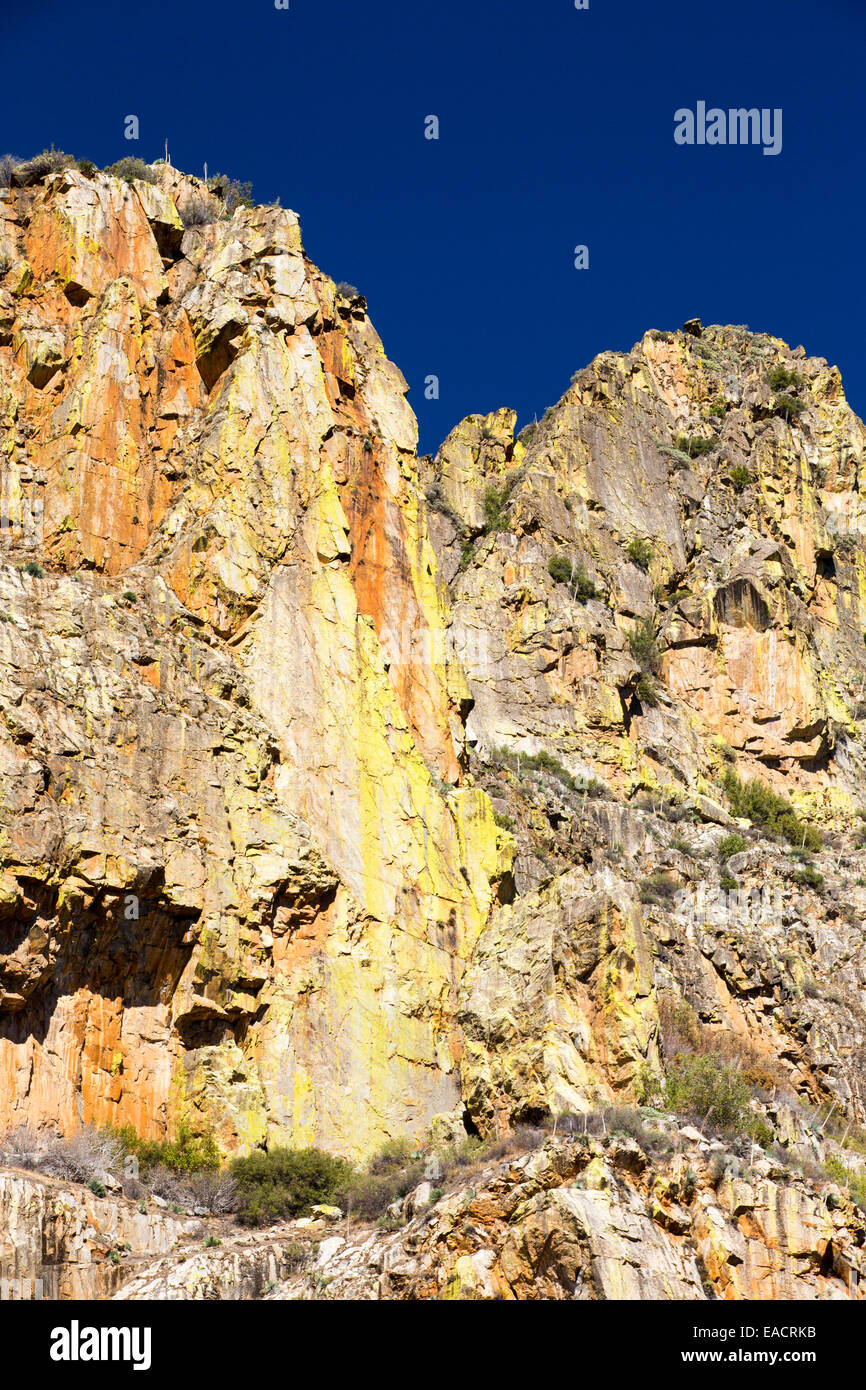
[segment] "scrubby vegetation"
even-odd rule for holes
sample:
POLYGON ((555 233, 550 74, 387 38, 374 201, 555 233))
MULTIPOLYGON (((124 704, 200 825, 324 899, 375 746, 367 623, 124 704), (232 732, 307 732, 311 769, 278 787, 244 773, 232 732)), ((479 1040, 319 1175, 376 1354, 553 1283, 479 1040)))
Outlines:
POLYGON ((747 819, 767 832, 784 837, 792 844, 810 850, 820 849, 822 841, 820 833, 813 827, 801 820, 791 803, 758 779, 743 782, 732 768, 728 768, 725 773, 723 784, 734 815, 747 819))
POLYGON ((673 902, 680 890, 679 881, 673 876, 664 872, 657 872, 643 879, 639 886, 639 897, 641 902, 645 904, 659 904, 673 902))
POLYGON ((603 597, 602 593, 589 578, 584 568, 579 563, 565 555, 560 554, 552 557, 548 564, 548 572, 555 582, 567 585, 572 591, 572 597, 580 603, 603 597))
POLYGON ((484 494, 484 502, 482 502, 482 512, 484 512, 484 529, 488 535, 496 531, 506 531, 509 520, 507 513, 507 507, 512 490, 507 486, 500 488, 491 485, 484 494))
POLYGON ((731 857, 748 849, 749 843, 743 836, 737 833, 733 833, 724 836, 718 845, 718 856, 721 862, 725 862, 731 857))
POLYGON ((231 216, 238 207, 253 207, 252 189, 253 185, 248 181, 240 181, 221 173, 217 173, 207 179, 207 188, 223 202, 225 215, 231 216))
POLYGON ((593 777, 583 780, 575 777, 553 756, 545 750, 532 754, 518 752, 500 745, 491 749, 491 756, 494 761, 511 769, 519 778, 539 772, 547 773, 572 792, 593 797, 600 797, 608 794, 608 789, 603 782, 593 777))
POLYGON ((0 156, 0 187, 6 188, 10 186, 12 181, 13 172, 22 162, 18 157, 10 154, 4 154, 0 156))
POLYGON ((636 537, 630 541, 626 547, 626 553, 631 561, 640 568, 647 572, 655 551, 650 541, 645 538, 636 537))
POLYGON ((700 457, 712 451, 717 446, 718 441, 715 437, 705 438, 701 436, 688 436, 684 434, 679 434, 676 440, 676 448, 690 458, 700 457))
POLYGON ((189 1174, 205 1170, 216 1171, 220 1168, 222 1157, 214 1136, 209 1132, 203 1135, 195 1135, 187 1125, 180 1125, 176 1138, 164 1141, 142 1139, 131 1125, 126 1125, 110 1131, 121 1146, 124 1152, 136 1156, 140 1169, 145 1170, 161 1166, 180 1174, 189 1174))
POLYGON ((751 1091, 741 1073, 735 1068, 710 1054, 696 1055, 682 1054, 675 1058, 665 1083, 665 1103, 671 1109, 706 1124, 710 1122, 723 1131, 735 1134, 754 1133, 756 1118, 751 1109, 751 1091))
POLYGON ((781 391, 791 387, 799 387, 802 383, 799 373, 780 364, 769 369, 767 373, 767 379, 773 391, 781 391))
POLYGON ((158 181, 158 175, 155 169, 138 157, 127 156, 106 167, 104 172, 131 183, 136 180, 154 184, 158 181))
POLYGON ((738 493, 742 491, 752 483, 752 476, 748 467, 742 464, 738 464, 731 468, 727 475, 727 479, 738 493))
POLYGON ((802 413, 804 406, 802 402, 788 395, 783 394, 776 398, 774 408, 774 413, 789 421, 795 418, 802 413))
POLYGON ((254 1226, 308 1214, 312 1205, 332 1202, 335 1194, 351 1175, 352 1169, 346 1161, 314 1148, 292 1149, 277 1147, 266 1152, 256 1152, 246 1157, 234 1159, 230 1167, 230 1173, 238 1188, 239 1218, 243 1223, 254 1226))
POLYGON ((635 693, 642 704, 653 708, 658 706, 659 702, 657 686, 651 675, 643 671, 638 677, 635 683, 635 693))
POLYGON ((654 673, 660 664, 661 653, 653 620, 645 617, 637 620, 633 628, 629 631, 627 640, 633 658, 645 673, 654 673))

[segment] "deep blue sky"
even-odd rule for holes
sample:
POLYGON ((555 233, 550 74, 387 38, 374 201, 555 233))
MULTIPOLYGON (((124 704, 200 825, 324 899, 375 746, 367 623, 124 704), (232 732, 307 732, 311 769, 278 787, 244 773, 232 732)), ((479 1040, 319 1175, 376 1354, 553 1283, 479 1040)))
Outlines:
POLYGON ((116 0, 1 0, 0 147, 24 157, 50 144, 103 164, 130 152, 152 160, 168 138, 172 163, 193 173, 223 171, 254 183, 254 196, 298 211, 308 253, 325 271, 362 289, 388 353, 404 371, 428 451, 466 414, 511 405, 525 424, 563 394, 573 372, 604 348, 629 349, 648 327, 677 328, 690 315, 772 332, 840 365, 851 405, 866 414, 866 363, 863 348, 866 187, 864 180, 865 0, 592 0, 586 12, 569 0, 295 0, 282 12, 269 0, 159 0, 129 5, 116 0), (757 148, 680 148, 673 143, 674 111, 703 99, 711 106, 784 108, 784 148, 774 159, 757 148), (140 142, 123 140, 124 115, 140 116, 140 142), (573 269, 573 247, 589 245, 590 270, 573 269), (440 117, 440 141, 424 140, 424 117, 440 117), (424 400, 424 377, 440 376, 440 400, 424 400))

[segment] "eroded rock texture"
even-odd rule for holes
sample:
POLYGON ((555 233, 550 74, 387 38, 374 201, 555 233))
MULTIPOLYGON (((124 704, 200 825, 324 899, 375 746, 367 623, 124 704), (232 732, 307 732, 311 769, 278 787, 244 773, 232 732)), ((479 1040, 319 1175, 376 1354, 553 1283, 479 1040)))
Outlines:
POLYGON ((510 867, 509 837, 495 827, 488 799, 461 776, 467 685, 446 658, 444 606, 416 479, 416 427, 401 373, 387 360, 361 300, 345 301, 304 256, 295 214, 262 207, 185 231, 177 210, 190 183, 164 169, 160 186, 68 172, 2 199, 10 324, 0 356, 5 498, 12 521, 6 558, 39 556, 48 572, 41 578, 4 566, 2 686, 4 784, 0 1062, 3 1120, 129 1122, 156 1136, 183 1115, 215 1126, 226 1148, 247 1148, 275 1135, 361 1152, 388 1134, 422 1130, 432 1115, 458 1104, 456 994, 463 967, 510 867))
MULTIPOLYGON (((650 334, 628 354, 602 354, 539 423, 515 437, 511 410, 460 422, 434 458, 420 458, 405 379, 385 355, 361 297, 347 297, 305 257, 295 214, 273 207, 225 211, 198 183, 162 165, 155 184, 69 170, 0 194, 0 560, 0 1124, 132 1123, 145 1136, 212 1126, 227 1153, 275 1142, 312 1143, 360 1157, 389 1137, 476 1129, 484 1135, 634 1095, 670 1058, 664 1023, 683 1001, 699 1028, 753 1067, 758 1109, 781 1143, 807 1144, 811 1126, 866 1122, 865 865, 855 814, 864 807, 864 428, 845 402, 837 370, 778 340, 733 327, 650 334), (734 818, 722 783, 728 768, 786 795, 824 841, 807 874, 787 843, 734 818), (659 870, 674 876, 679 898, 643 891, 659 870), (718 844, 735 830, 747 843, 723 866, 718 844), (212 221, 188 226, 191 200, 208 203, 212 221)), ((573 1238, 562 1286, 574 1291, 582 1230, 648 1221, 644 1207, 603 1212, 590 1192, 555 1198, 573 1238)), ((526 1223, 489 1278, 514 1292, 531 1264, 526 1223)), ((597 1258, 593 1287, 616 1297, 638 1285, 597 1258)), ((693 1266, 661 1254, 672 1296, 691 1296, 693 1266)), ((715 1216, 708 1201, 696 1239, 710 1270, 715 1216)))

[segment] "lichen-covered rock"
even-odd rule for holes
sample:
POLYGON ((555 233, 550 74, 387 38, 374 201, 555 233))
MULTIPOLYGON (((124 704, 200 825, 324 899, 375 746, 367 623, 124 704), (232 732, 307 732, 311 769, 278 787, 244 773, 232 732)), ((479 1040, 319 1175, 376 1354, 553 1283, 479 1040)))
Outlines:
POLYGON ((44 578, 4 570, 0 701, 5 715, 4 930, 0 960, 0 1121, 128 1123, 157 1136, 184 1118, 214 1128, 226 1149, 246 1149, 272 1138, 365 1152, 390 1135, 423 1132, 431 1117, 458 1104, 456 998, 461 972, 511 866, 510 838, 496 826, 486 796, 463 780, 466 684, 446 652, 444 607, 417 482, 416 427, 400 372, 388 362, 361 301, 346 302, 305 257, 294 213, 242 207, 229 219, 200 185, 163 167, 158 185, 68 171, 3 195, 4 235, 28 277, 15 276, 8 347, 0 349, 4 496, 41 523, 11 529, 7 559, 39 557, 50 569, 44 578), (192 199, 206 200, 214 220, 182 230, 192 199))
MULTIPOLYGON (((651 1091, 683 1043, 738 1065, 751 1088, 754 1133, 808 1164, 863 1144, 866 1115, 866 849, 856 813, 865 811, 866 555, 862 542, 866 430, 846 404, 837 370, 776 339, 731 327, 648 334, 630 353, 604 353, 576 376, 562 400, 517 438, 511 409, 458 422, 435 457, 420 459, 405 378, 388 359, 360 296, 346 296, 307 259, 294 212, 225 205, 214 191, 162 164, 147 182, 68 170, 0 194, 0 1127, 128 1123, 148 1137, 212 1129, 226 1154, 284 1142, 366 1157, 386 1140, 475 1132, 505 1141, 522 1122, 554 1124, 651 1091), (800 818, 746 820, 729 772, 790 798, 800 818)), ((411 1206, 412 1240, 351 1232, 325 1253, 335 1288, 369 1297, 702 1297, 838 1297, 861 1256, 861 1218, 766 1170, 713 1185, 701 1164, 691 1197, 655 1185, 647 1163, 620 1135, 614 1145, 522 1161, 476 1196, 411 1206)), ((188 1253, 142 1275, 133 1297, 163 1281, 180 1296, 253 1296, 291 1275, 278 1250, 251 1245, 188 1253)))

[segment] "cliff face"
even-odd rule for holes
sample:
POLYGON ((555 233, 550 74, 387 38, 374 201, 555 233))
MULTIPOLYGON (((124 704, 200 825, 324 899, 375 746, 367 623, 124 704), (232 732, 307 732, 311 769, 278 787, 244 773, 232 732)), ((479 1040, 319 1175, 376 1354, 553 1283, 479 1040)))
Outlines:
POLYGON ((184 231, 180 217, 193 185, 164 169, 162 186, 68 172, 3 197, 4 333, 0 369, 8 559, 38 556, 49 571, 43 579, 4 566, 2 673, 4 792, 0 1085, 5 1119, 127 1121, 156 1136, 181 1115, 214 1124, 227 1148, 248 1147, 275 1135, 362 1152, 389 1133, 413 1131, 458 1102, 456 994, 462 969, 510 866, 509 837, 496 828, 486 796, 459 781, 468 687, 445 656, 445 612, 416 481, 416 427, 401 374, 386 358, 361 300, 344 300, 304 256, 294 214, 264 207, 184 231))
POLYGON ((783 1143, 806 1143, 820 1113, 865 1122, 866 857, 854 833, 863 799, 866 582, 860 503, 866 435, 827 363, 737 327, 650 334, 628 354, 602 354, 540 423, 515 440, 512 411, 462 421, 434 458, 420 459, 404 378, 386 357, 360 297, 345 295, 305 257, 295 214, 273 207, 224 212, 215 195, 163 165, 155 184, 69 170, 0 194, 0 447, 4 517, 0 577, 0 1124, 127 1123, 158 1137, 184 1119, 213 1128, 227 1152, 279 1141, 365 1155, 385 1138, 474 1127, 484 1134, 634 1094, 671 1054, 664 1032, 677 1007, 764 1078, 761 1113, 783 1143), (755 836, 723 866, 721 837, 751 831, 721 786, 731 768, 784 794, 825 839, 808 874, 779 839, 755 836), (679 898, 643 890, 660 870, 676 876, 679 898), (187 226, 192 203, 207 203, 211 220, 187 226))

